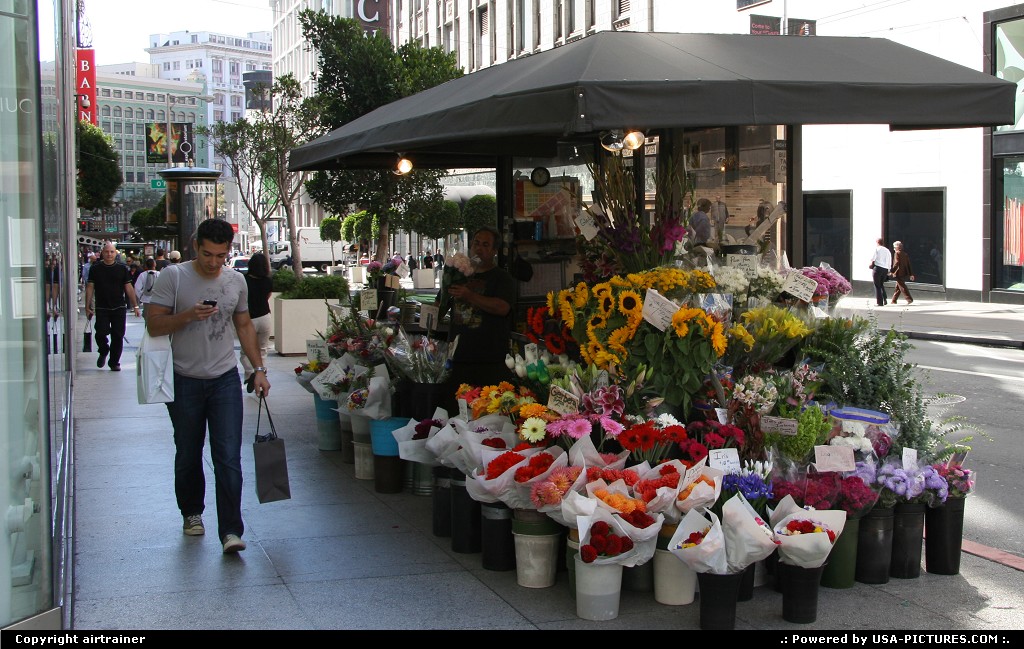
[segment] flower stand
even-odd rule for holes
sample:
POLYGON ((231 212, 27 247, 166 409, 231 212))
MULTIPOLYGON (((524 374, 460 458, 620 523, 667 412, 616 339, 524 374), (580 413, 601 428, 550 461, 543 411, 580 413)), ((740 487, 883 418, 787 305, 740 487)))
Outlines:
POLYGON ((514 569, 516 565, 516 556, 515 543, 512 531, 512 511, 505 503, 497 502, 495 503, 481 503, 481 560, 483 569, 495 571, 509 571, 514 569))
POLYGON ((576 606, 577 614, 581 619, 597 621, 611 620, 618 616, 622 585, 623 565, 614 563, 610 564, 585 563, 578 554, 575 558, 576 606))
POLYGON ((553 586, 556 580, 559 559, 558 555, 561 544, 561 527, 547 516, 534 510, 516 509, 514 513, 512 528, 515 545, 517 583, 521 586, 531 588, 545 588, 553 586))
POLYGON ((400 418, 370 419, 371 447, 373 452, 374 484, 376 492, 391 494, 403 492, 404 462, 399 456, 398 444, 392 433, 396 429, 408 423, 400 418))
POLYGON ((829 554, 827 566, 822 575, 821 586, 836 589, 853 588, 855 581, 860 518, 846 520, 844 528, 834 543, 832 549, 829 554))
POLYGON ((462 553, 475 553, 481 551, 481 510, 480 503, 472 498, 466 490, 466 476, 460 471, 452 468, 452 476, 450 482, 451 506, 451 548, 453 552, 462 553))
POLYGON ((452 509, 451 478, 453 469, 443 466, 432 467, 433 484, 432 489, 432 532, 435 537, 452 537, 452 509))
POLYGON ((860 583, 873 584, 888 583, 892 554, 894 508, 875 507, 862 517, 859 523, 855 580, 860 583))
POLYGON ((735 622, 738 595, 742 572, 723 574, 706 573, 697 573, 697 579, 699 587, 700 625, 701 630, 734 630, 735 622))
POLYGON ((779 567, 785 566, 782 572, 783 617, 787 622, 804 624, 816 622, 817 616, 818 592, 822 575, 825 569, 825 565, 814 568, 805 568, 793 565, 784 564, 780 562, 779 567))
POLYGON ((946 575, 956 575, 960 572, 961 551, 965 505, 965 498, 949 497, 942 505, 926 509, 925 517, 925 568, 928 573, 946 575))
POLYGON ((894 509, 892 555, 890 569, 890 576, 894 578, 907 579, 920 577, 921 566, 924 530, 924 520, 926 505, 919 503, 898 503, 894 509))
POLYGON ((339 414, 337 410, 338 404, 337 400, 325 400, 314 392, 313 396, 315 407, 317 427, 319 438, 318 449, 325 451, 336 451, 342 449, 342 440, 339 414))

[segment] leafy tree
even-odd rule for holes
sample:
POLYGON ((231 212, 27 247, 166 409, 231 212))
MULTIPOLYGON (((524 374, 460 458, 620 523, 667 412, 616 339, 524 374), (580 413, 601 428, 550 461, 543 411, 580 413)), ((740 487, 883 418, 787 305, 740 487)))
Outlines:
POLYGON ((359 219, 356 214, 350 214, 342 220, 340 231, 343 239, 349 241, 355 241, 356 237, 355 230, 357 222, 359 219))
POLYGON ((76 126, 76 136, 78 148, 78 176, 76 184, 79 208, 89 210, 103 209, 111 206, 112 200, 123 181, 119 161, 119 154, 114 150, 110 138, 98 127, 87 121, 79 121, 76 126))
MULTIPOLYGON (((329 132, 383 105, 463 75, 454 53, 446 53, 440 48, 424 48, 417 43, 406 43, 396 48, 383 34, 366 35, 357 21, 303 9, 299 14, 304 36, 318 54, 317 93, 306 100, 305 107, 316 122, 316 133, 329 132)), ((375 258, 382 261, 387 253, 390 226, 412 201, 441 195, 440 180, 446 171, 418 169, 404 176, 395 175, 389 170, 316 171, 305 185, 309 195, 327 209, 337 213, 346 212, 352 205, 376 215, 380 229, 375 235, 376 245, 375 258)))
POLYGON ((323 219, 320 224, 320 238, 324 241, 330 241, 331 245, 332 266, 334 264, 335 257, 334 252, 334 243, 342 240, 341 231, 341 219, 335 216, 328 216, 323 219))
POLYGON ((428 201, 418 200, 409 205, 405 219, 408 228, 420 234, 429 239, 441 239, 459 232, 462 227, 462 216, 458 204, 453 201, 441 199, 428 201))
POLYGON ((497 227, 497 212, 496 197, 485 194, 479 194, 467 200, 462 210, 463 226, 467 234, 471 236, 477 229, 484 226, 497 227))

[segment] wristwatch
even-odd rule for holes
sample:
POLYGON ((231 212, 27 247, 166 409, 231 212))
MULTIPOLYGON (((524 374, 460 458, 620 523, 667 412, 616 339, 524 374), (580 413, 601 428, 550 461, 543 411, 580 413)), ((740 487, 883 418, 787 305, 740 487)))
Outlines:
POLYGON ((261 372, 265 374, 263 375, 267 375, 267 368, 265 367, 259 366, 261 367, 255 367, 254 369, 254 373, 257 372, 261 372))

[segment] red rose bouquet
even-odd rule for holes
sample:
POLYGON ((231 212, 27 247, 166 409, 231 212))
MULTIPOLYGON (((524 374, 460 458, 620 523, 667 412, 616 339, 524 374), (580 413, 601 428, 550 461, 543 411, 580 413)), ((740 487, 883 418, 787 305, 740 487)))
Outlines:
POLYGON ((846 512, 842 510, 818 510, 814 511, 797 511, 781 519, 773 528, 779 547, 779 558, 784 563, 805 568, 815 568, 821 566, 827 559, 835 540, 843 530, 846 519, 846 512))
POLYGON ((579 552, 581 560, 585 563, 607 564, 614 563, 624 563, 634 552, 634 545, 629 536, 615 526, 614 522, 606 520, 599 519, 591 522, 581 537, 579 552))

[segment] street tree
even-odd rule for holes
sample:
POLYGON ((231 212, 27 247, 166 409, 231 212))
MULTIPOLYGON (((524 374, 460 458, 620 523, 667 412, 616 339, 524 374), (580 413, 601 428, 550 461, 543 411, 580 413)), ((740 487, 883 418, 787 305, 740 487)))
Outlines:
POLYGON ((497 212, 496 197, 486 194, 479 194, 468 199, 464 205, 462 210, 463 226, 467 234, 470 235, 481 227, 488 226, 497 228, 497 212))
POLYGON ((110 137, 98 127, 87 121, 79 120, 76 126, 76 135, 78 159, 78 171, 76 185, 78 207, 88 210, 102 210, 111 206, 113 198, 123 182, 119 161, 119 155, 113 147, 110 137))
POLYGON ((439 198, 434 200, 419 200, 410 204, 405 215, 405 221, 409 229, 418 233, 428 239, 436 240, 443 239, 460 231, 463 227, 462 218, 459 206, 456 202, 439 198))
POLYGON ((320 226, 320 236, 321 240, 330 242, 331 247, 332 267, 335 263, 334 244, 342 240, 341 226, 342 220, 336 216, 329 216, 322 219, 320 226))
MULTIPOLYGON (((425 48, 414 42, 395 47, 382 33, 367 35, 357 21, 303 9, 299 14, 304 36, 317 54, 317 93, 306 100, 306 108, 318 120, 316 133, 329 132, 383 105, 463 75, 454 53, 445 53, 442 48, 425 48)), ((388 250, 389 230, 411 201, 441 193, 440 179, 447 173, 440 170, 415 169, 407 175, 396 175, 390 170, 364 170, 315 171, 305 185, 309 195, 326 209, 336 213, 347 212, 354 206, 375 215, 379 229, 374 238, 376 245, 374 257, 383 262, 388 250)))

